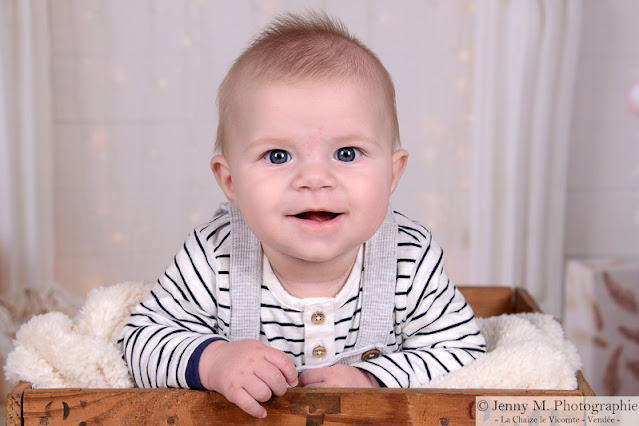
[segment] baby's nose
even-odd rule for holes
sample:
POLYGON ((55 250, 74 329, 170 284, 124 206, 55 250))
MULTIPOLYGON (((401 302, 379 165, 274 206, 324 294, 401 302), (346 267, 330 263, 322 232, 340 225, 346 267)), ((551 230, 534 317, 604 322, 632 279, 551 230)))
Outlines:
POLYGON ((294 184, 297 189, 307 189, 311 190, 328 189, 335 187, 336 181, 334 174, 329 165, 317 162, 319 163, 308 163, 300 166, 294 184))

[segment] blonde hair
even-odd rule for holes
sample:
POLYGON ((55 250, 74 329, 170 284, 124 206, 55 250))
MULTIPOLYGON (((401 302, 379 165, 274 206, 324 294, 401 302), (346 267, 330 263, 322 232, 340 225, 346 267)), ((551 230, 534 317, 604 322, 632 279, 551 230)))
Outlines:
POLYGON ((218 90, 218 112, 219 116, 215 150, 223 154, 226 135, 226 125, 231 113, 234 98, 241 86, 250 83, 309 80, 334 79, 346 80, 354 78, 360 79, 382 90, 390 115, 394 148, 400 148, 399 127, 395 99, 395 89, 389 73, 375 54, 349 32, 341 21, 332 19, 322 12, 309 12, 303 15, 289 13, 277 17, 234 62, 218 90))

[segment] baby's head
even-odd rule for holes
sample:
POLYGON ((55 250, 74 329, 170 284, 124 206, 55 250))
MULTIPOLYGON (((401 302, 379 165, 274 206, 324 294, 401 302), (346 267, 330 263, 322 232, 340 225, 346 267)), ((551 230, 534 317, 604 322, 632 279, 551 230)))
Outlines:
POLYGON ((267 256, 279 254, 314 262, 334 259, 341 254, 352 254, 377 231, 387 213, 390 196, 404 171, 408 153, 399 148, 399 134, 393 85, 389 74, 374 54, 348 33, 342 25, 320 14, 305 16, 287 15, 278 19, 237 59, 219 89, 219 120, 217 138, 217 154, 210 162, 221 190, 240 211, 246 223, 260 240, 267 256))
POLYGON ((219 117, 215 151, 223 154, 227 145, 231 143, 227 133, 227 129, 234 117, 236 105, 243 99, 250 99, 250 91, 257 86, 272 83, 297 83, 305 81, 350 81, 365 85, 379 96, 379 102, 385 105, 392 134, 393 148, 400 148, 399 127, 395 99, 395 89, 390 75, 376 55, 349 32, 341 22, 330 18, 322 13, 310 13, 305 16, 290 14, 283 15, 277 19, 259 35, 257 39, 236 60, 219 87, 218 96, 218 107, 219 117))

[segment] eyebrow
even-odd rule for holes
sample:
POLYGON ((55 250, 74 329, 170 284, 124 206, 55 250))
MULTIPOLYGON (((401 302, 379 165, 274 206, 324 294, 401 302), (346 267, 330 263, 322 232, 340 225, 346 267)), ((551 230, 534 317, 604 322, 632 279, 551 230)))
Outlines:
POLYGON ((286 138, 272 137, 262 137, 257 139, 256 139, 249 142, 249 147, 257 146, 266 144, 279 145, 290 143, 290 140, 286 138))
POLYGON ((369 137, 365 135, 361 134, 353 133, 352 134, 348 134, 332 139, 336 142, 341 143, 346 143, 354 141, 362 141, 366 142, 375 143, 378 139, 373 137, 369 137))

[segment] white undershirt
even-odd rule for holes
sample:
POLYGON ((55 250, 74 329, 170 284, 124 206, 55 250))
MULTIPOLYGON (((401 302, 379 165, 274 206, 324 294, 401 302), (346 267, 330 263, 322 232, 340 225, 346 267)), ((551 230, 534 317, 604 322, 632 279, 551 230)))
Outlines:
POLYGON ((307 355, 306 360, 308 365, 319 364, 335 356, 335 333, 334 326, 335 322, 334 311, 359 291, 363 258, 363 245, 359 250, 356 260, 344 285, 337 295, 333 297, 322 297, 298 298, 291 295, 285 290, 274 273, 267 257, 263 255, 263 282, 281 306, 303 312, 304 322, 304 351, 307 355), (326 354, 319 359, 309 355, 318 347, 325 348, 326 354), (320 325, 313 322, 313 316, 317 313, 323 314, 323 320, 320 325))

